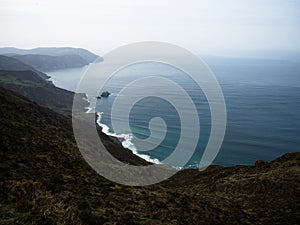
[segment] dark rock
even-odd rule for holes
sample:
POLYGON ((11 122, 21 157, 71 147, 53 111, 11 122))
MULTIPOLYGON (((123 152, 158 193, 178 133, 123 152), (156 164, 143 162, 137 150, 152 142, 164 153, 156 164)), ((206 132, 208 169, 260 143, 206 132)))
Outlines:
POLYGON ((101 97, 107 97, 111 94, 107 91, 103 91, 105 92, 102 92, 101 97))

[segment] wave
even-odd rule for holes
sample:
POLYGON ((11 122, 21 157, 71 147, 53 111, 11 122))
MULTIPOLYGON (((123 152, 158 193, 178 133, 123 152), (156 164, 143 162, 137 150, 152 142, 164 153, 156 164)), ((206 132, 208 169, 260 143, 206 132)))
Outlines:
MULTIPOLYGON (((90 105, 91 105, 91 100, 90 102, 89 98, 87 94, 83 94, 86 96, 82 97, 82 100, 86 102, 90 105)), ((86 113, 94 113, 94 111, 92 107, 85 107, 86 111, 87 109, 86 113)))
POLYGON ((96 121, 99 126, 102 127, 102 132, 109 136, 115 137, 121 140, 122 145, 123 147, 132 151, 132 153, 145 160, 146 161, 156 164, 161 164, 161 163, 158 159, 150 157, 150 156, 143 154, 138 153, 138 151, 135 146, 132 142, 133 135, 131 134, 121 134, 113 133, 109 131, 110 128, 105 124, 101 123, 102 113, 104 112, 96 112, 97 118, 97 120, 96 121))

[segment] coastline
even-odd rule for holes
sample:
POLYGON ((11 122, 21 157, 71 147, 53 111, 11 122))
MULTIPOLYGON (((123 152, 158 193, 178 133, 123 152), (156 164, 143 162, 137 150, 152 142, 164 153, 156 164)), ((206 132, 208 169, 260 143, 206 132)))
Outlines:
MULTIPOLYGON (((125 149, 126 149, 130 150, 133 154, 146 161, 150 163, 157 164, 161 164, 161 163, 158 159, 154 159, 147 155, 138 153, 136 148, 132 142, 131 143, 132 137, 132 135, 130 134, 118 134, 109 132, 109 127, 101 122, 101 117, 102 113, 96 112, 95 113, 95 121, 97 130, 102 133, 109 137, 115 143, 121 146, 125 149)), ((85 113, 91 113, 92 110, 89 107, 89 110, 85 113)))
MULTIPOLYGON (((232 102, 231 109, 232 120, 228 122, 231 126, 229 130, 233 131, 229 141, 222 145, 222 150, 214 163, 216 165, 221 165, 227 167, 238 165, 254 165, 256 160, 260 160, 271 161, 280 156, 288 152, 294 152, 297 150, 295 144, 292 144, 298 142, 295 134, 297 133, 296 124, 291 126, 290 129, 282 129, 282 125, 284 125, 286 117, 283 110, 279 109, 278 114, 280 118, 271 128, 277 129, 277 137, 269 137, 264 124, 267 119, 258 124, 263 129, 257 130, 254 125, 252 126, 252 122, 261 121, 266 115, 261 113, 269 112, 264 110, 257 113, 253 118, 253 120, 248 121, 246 125, 250 128, 245 132, 241 130, 241 127, 233 118, 243 119, 243 117, 239 117, 238 111, 233 103, 232 102), (233 132, 237 132, 238 138, 234 137, 233 132), (282 142, 278 134, 282 132, 282 142), (252 138, 250 134, 256 134, 252 138), (292 132, 293 128, 296 132, 292 132), (283 150, 285 149, 289 149, 289 151, 283 150), (239 154, 240 150, 242 154, 239 154)), ((136 155, 152 163, 153 159, 148 159, 138 154, 135 147, 130 140, 130 134, 128 134, 117 137, 124 148, 129 149, 136 155)), ((85 110, 88 113, 95 113, 95 106, 94 108, 95 99, 93 95, 91 96, 87 96, 83 100, 87 101, 91 107, 86 107, 85 110)), ((100 122, 101 130, 109 136, 116 137, 116 134, 111 133, 104 123, 100 122)), ((197 168, 197 163, 183 167, 185 168, 176 168, 181 169, 197 168)), ((272 101, 276 102, 276 98, 286 93, 284 88, 272 101)), ((249 88, 250 93, 256 93, 256 89, 249 88)), ((237 93, 231 91, 229 96, 233 96, 237 93)), ((243 103, 242 99, 237 101, 243 103)), ((236 86, 232 86, 233 89, 236 86)), ((289 100, 290 103, 293 100, 289 100)), ((153 163, 157 163, 158 160, 153 163)), ((259 100, 263 101, 264 99, 259 100)))

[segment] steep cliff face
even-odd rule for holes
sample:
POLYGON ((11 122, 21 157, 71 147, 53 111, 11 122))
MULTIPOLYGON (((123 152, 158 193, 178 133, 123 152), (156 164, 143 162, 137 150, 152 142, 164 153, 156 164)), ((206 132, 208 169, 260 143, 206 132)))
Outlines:
MULTIPOLYGON (((78 150, 73 136, 70 118, 56 113, 49 109, 44 108, 13 92, 0 88, 0 115, 1 121, 0 138, 0 224, 177 224, 298 224, 300 217, 299 209, 300 205, 300 153, 293 153, 287 154, 269 163, 259 161, 255 166, 238 166, 226 168, 218 166, 210 166, 206 171, 190 170, 180 171, 176 175, 162 183, 146 187, 127 187, 110 182, 94 172, 83 159, 78 150)), ((125 151, 106 136, 102 136, 104 143, 117 158, 121 157, 126 161, 139 164, 129 151, 125 151)))

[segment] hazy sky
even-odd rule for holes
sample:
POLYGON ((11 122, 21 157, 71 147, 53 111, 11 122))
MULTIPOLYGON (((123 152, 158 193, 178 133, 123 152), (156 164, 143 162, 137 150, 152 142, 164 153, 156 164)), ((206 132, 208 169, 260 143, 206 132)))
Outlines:
POLYGON ((0 25, 1 29, 0 46, 13 46, 21 48, 31 48, 41 46, 66 46, 81 47, 89 49, 100 54, 127 43, 150 40, 170 42, 189 49, 196 53, 215 54, 225 54, 233 51, 300 50, 300 0, 175 0, 76 0, 71 1, 55 0, 0 0, 0 25))

